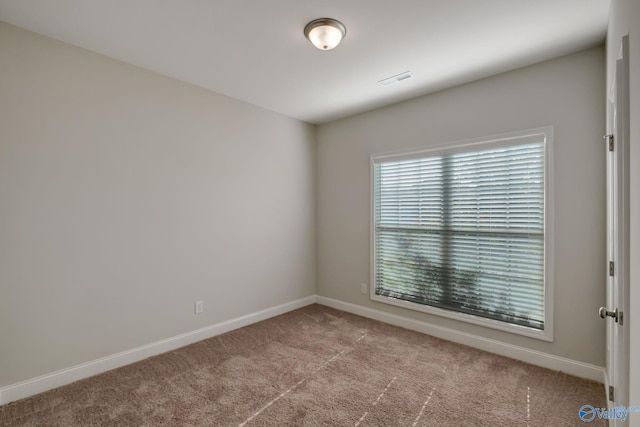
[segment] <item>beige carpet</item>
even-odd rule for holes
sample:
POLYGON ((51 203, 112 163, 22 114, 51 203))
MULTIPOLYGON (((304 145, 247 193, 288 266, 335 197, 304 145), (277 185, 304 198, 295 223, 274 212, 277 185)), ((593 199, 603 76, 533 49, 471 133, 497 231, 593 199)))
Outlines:
MULTIPOLYGON (((577 412, 582 405, 605 406, 604 390, 602 385, 508 359, 318 305, 312 305, 299 310, 29 398, 0 407, 0 425, 8 426, 364 426, 584 426, 577 412)), ((607 425, 596 418, 590 425, 607 425)))

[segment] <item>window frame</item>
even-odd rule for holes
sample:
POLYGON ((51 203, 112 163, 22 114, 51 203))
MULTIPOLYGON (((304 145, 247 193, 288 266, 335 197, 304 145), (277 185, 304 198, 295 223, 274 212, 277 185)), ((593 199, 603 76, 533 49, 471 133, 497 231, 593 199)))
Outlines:
POLYGON ((554 257, 553 239, 554 237, 553 202, 553 126, 531 129, 492 136, 432 145, 422 148, 382 153, 375 153, 370 156, 370 283, 369 296, 370 300, 485 327, 550 342, 553 342, 553 331, 554 257), (471 314, 451 311, 445 309, 378 295, 376 295, 376 243, 375 192, 375 165, 382 162, 409 159, 514 145, 530 139, 543 138, 544 154, 544 241, 544 330, 512 324, 471 314))

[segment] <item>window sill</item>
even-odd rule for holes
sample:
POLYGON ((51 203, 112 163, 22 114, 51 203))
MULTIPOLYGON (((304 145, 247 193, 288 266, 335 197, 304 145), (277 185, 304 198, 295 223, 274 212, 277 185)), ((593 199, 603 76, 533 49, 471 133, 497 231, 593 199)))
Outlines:
POLYGON ((489 328, 499 330, 548 342, 553 342, 553 326, 549 324, 545 324, 545 330, 540 330, 523 326, 510 324, 508 323, 464 313, 460 313, 438 308, 392 298, 376 295, 372 288, 370 298, 371 300, 412 310, 426 313, 459 321, 489 328))

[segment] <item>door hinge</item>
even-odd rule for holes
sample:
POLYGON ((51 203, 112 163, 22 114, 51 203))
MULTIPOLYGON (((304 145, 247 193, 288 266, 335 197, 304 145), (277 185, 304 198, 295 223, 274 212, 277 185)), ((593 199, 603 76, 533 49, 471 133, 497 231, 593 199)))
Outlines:
POLYGON ((615 399, 614 392, 614 388, 613 386, 609 386, 608 395, 610 401, 614 401, 615 399))
POLYGON ((613 261, 610 261, 609 264, 609 276, 613 277, 615 272, 615 266, 613 261))
POLYGON ((606 135, 602 138, 604 138, 608 145, 608 150, 610 151, 614 151, 614 135, 610 134, 608 135, 606 135))

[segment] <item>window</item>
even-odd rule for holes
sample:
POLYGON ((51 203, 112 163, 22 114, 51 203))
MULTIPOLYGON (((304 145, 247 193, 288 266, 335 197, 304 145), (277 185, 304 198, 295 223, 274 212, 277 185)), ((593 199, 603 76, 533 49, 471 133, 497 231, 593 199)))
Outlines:
POLYGON ((476 141, 417 152, 372 157, 373 219, 372 242, 372 299, 407 307, 551 341, 551 249, 548 244, 552 230, 549 211, 550 189, 551 127, 508 135, 488 141, 476 141))

